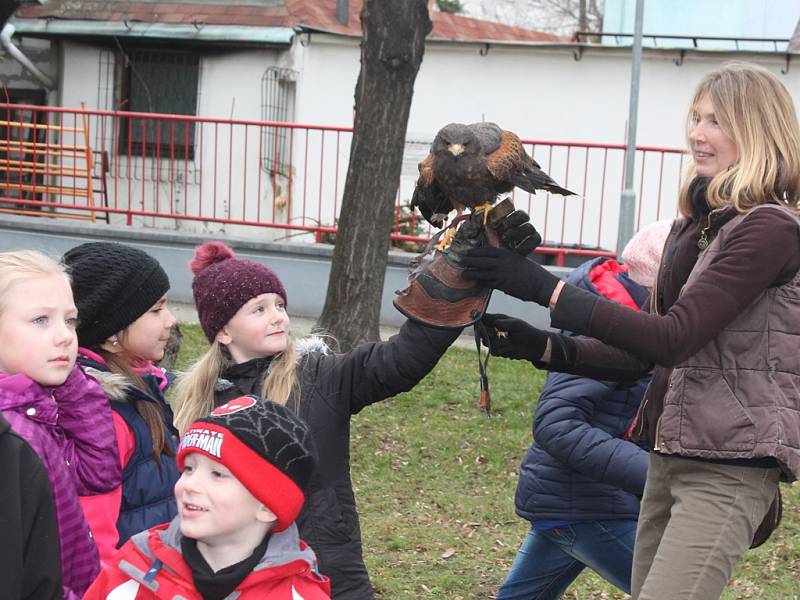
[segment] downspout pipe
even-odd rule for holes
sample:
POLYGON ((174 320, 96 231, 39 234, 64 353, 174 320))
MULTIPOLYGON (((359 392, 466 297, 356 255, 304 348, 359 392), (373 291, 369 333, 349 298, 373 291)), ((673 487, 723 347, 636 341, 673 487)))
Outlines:
POLYGON ((11 23, 6 23, 0 32, 0 44, 5 51, 33 75, 33 77, 49 90, 55 89, 56 85, 54 81, 37 67, 33 63, 18 47, 13 44, 12 37, 15 31, 15 27, 11 23))

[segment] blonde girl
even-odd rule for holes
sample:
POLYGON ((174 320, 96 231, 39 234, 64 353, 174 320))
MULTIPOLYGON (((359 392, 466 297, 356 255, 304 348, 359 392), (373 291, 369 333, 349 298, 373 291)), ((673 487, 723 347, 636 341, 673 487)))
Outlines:
POLYGON ((334 599, 368 600, 374 596, 363 560, 359 522, 349 470, 350 417, 366 406, 408 390, 418 383, 434 366, 459 331, 433 329, 409 321, 389 341, 364 344, 345 354, 329 354, 321 343, 307 340, 297 344, 291 342, 286 290, 276 274, 261 263, 236 257, 231 249, 219 242, 209 242, 197 248, 191 267, 194 273, 193 290, 200 323, 212 347, 179 382, 174 401, 177 428, 181 429, 219 405, 244 394, 258 394, 288 406, 308 424, 321 458, 307 492, 306 506, 298 521, 301 535, 317 554, 321 573, 330 577, 334 599))
MULTIPOLYGON (((73 301, 69 280, 62 266, 43 254, 34 251, 0 252, 0 409, 13 430, 27 441, 41 458, 47 471, 55 502, 64 599, 75 600, 79 599, 99 572, 98 553, 79 503, 78 495, 102 494, 119 485, 121 476, 108 400, 99 385, 76 365, 78 311, 73 301)), ((42 564, 42 571, 52 570, 53 564, 42 564)), ((52 538, 43 543, 56 544, 52 538)))

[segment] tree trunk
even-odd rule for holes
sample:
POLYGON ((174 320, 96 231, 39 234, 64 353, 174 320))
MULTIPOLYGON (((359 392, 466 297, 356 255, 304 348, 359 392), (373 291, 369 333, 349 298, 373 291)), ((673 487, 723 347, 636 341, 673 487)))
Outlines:
POLYGON ((342 350, 348 350, 362 342, 379 339, 378 321, 394 211, 394 202, 399 181, 407 124, 416 76, 423 58, 425 38, 432 28, 425 0, 365 0, 360 16, 362 25, 361 68, 355 91, 355 113, 353 138, 325 304, 317 326, 336 337, 342 350))

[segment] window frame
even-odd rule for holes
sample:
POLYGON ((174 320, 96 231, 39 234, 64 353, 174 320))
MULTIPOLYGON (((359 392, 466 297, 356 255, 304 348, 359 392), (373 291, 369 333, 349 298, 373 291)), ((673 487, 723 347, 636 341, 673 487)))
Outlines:
MULTIPOLYGON (((152 119, 157 123, 175 124, 176 132, 172 140, 163 141, 164 132, 160 130, 161 140, 149 139, 150 128, 145 125, 143 142, 141 133, 137 135, 136 130, 149 121, 134 117, 122 117, 119 121, 117 153, 121 156, 193 161, 195 156, 196 134, 197 127, 195 121, 163 121, 152 119)), ((184 116, 196 116, 200 93, 201 71, 202 63, 200 54, 192 49, 146 46, 119 47, 115 54, 119 96, 118 105, 122 113, 128 112, 149 113, 147 109, 129 109, 130 92, 134 84, 136 58, 149 55, 181 57, 189 60, 183 63, 170 63, 164 62, 160 64, 181 64, 185 66, 194 67, 197 84, 194 92, 192 113, 160 113, 164 114, 180 114, 184 116)))

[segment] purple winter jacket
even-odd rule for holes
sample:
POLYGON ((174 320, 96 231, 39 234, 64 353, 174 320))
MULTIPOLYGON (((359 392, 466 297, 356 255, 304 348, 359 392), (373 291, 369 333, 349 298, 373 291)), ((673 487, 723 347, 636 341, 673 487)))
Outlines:
POLYGON ((24 438, 43 460, 54 496, 58 525, 65 600, 79 599, 100 571, 98 553, 78 500, 78 496, 106 493, 120 485, 121 471, 111 410, 107 399, 100 386, 76 365, 64 383, 60 386, 44 387, 24 375, 0 375, 0 409, 14 431, 24 438))

